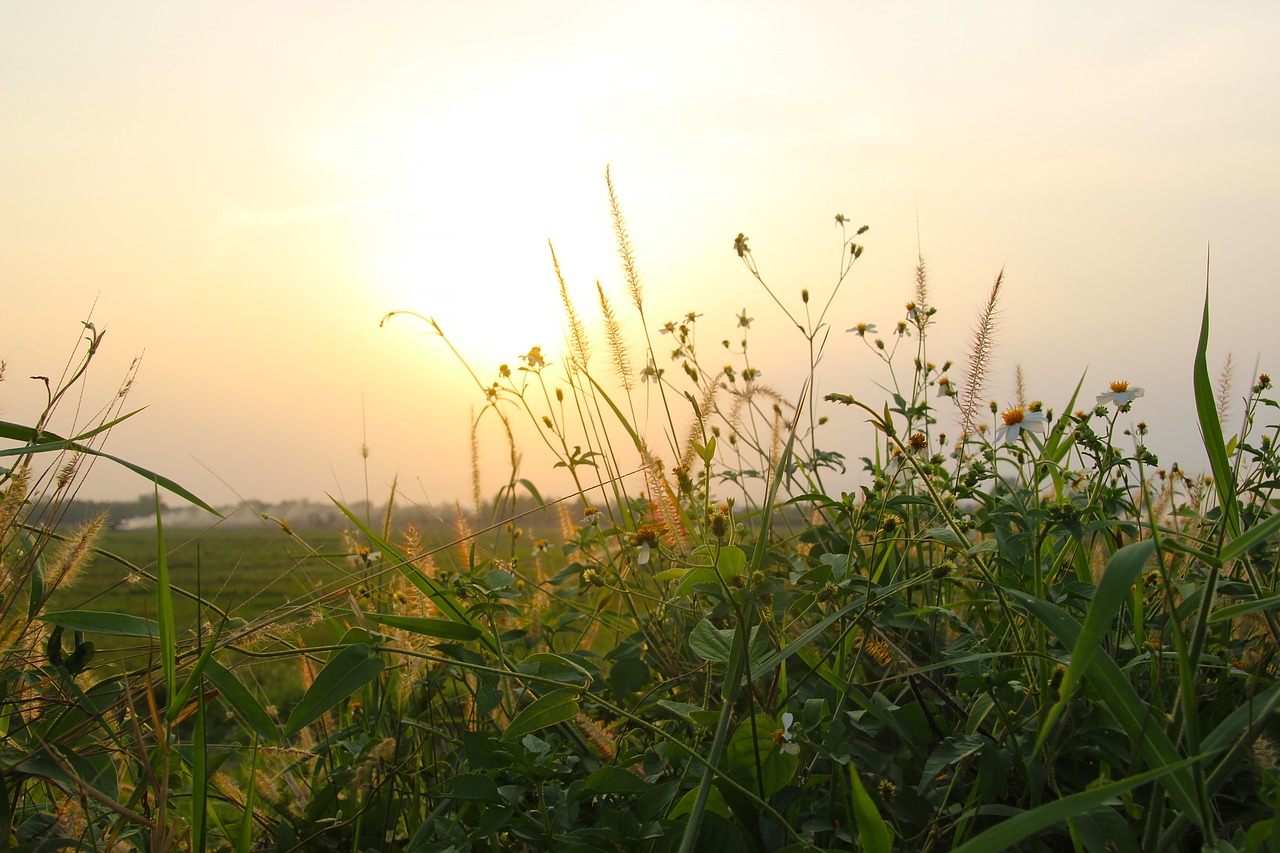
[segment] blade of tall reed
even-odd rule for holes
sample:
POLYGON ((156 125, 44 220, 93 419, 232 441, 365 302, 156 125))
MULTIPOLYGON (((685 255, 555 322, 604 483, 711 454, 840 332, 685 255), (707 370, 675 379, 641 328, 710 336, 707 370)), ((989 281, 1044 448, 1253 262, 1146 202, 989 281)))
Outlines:
POLYGON ((1210 323, 1208 276, 1206 272, 1206 286, 1201 328, 1193 366, 1193 386, 1198 421, 1203 444, 1209 459, 1221 512, 1226 524, 1225 532, 1231 539, 1240 534, 1240 520, 1236 499, 1235 478, 1227 455, 1212 382, 1207 365, 1207 353, 1210 323))
POLYGON ((1112 620, 1129 597, 1131 588, 1155 550, 1155 540, 1148 539, 1120 548, 1110 559, 1089 605, 1085 620, 1073 647, 1070 662, 1059 684, 1058 698, 1046 717, 1036 740, 1035 751, 1039 751, 1048 735, 1101 650, 1101 641, 1112 620))
POLYGON ((1122 779, 1087 789, 1082 792, 1049 802, 996 824, 953 850, 953 853, 984 853, 1011 848, 1031 835, 1105 804, 1135 788, 1186 768, 1205 757, 1196 756, 1122 779))
POLYGON ((171 720, 176 713, 175 707, 178 691, 176 672, 176 636, 171 585, 164 541, 161 506, 158 487, 155 491, 157 549, 156 574, 157 578, 156 591, 160 653, 166 688, 169 699, 168 715, 171 720))
MULTIPOLYGON (((1141 698, 1114 660, 1105 655, 1096 656, 1086 676, 1102 703, 1116 719, 1150 766, 1163 767, 1178 764, 1179 751, 1162 727, 1163 714, 1141 698)), ((1056 605, 1010 587, 1006 593, 1030 612, 1067 647, 1075 648, 1081 632, 1081 624, 1056 605)), ((1206 819, 1201 809, 1192 775, 1184 768, 1178 767, 1171 770, 1163 784, 1177 807, 1199 826, 1203 826, 1206 819)))

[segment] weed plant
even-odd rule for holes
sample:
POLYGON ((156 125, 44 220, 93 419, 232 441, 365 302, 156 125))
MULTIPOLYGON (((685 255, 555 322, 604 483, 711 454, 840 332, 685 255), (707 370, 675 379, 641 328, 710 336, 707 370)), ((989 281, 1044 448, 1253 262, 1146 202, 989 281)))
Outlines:
MULTIPOLYGON (((1208 376, 1208 293, 1190 381, 1211 475, 1162 468, 1145 443, 1140 389, 1121 381, 1077 390, 1058 407, 1025 398, 989 403, 985 394, 1003 276, 981 308, 964 366, 934 362, 928 347, 935 318, 923 260, 901 319, 852 325, 888 398, 812 394, 832 324, 833 298, 855 269, 865 231, 837 215, 841 264, 830 292, 787 300, 761 274, 745 235, 732 243, 749 276, 807 344, 806 382, 792 397, 764 383, 749 346, 752 317, 737 316, 740 341, 706 346, 696 312, 660 325, 649 318, 631 239, 611 181, 608 190, 627 293, 618 305, 597 288, 603 340, 594 340, 561 278, 567 346, 558 364, 536 346, 483 381, 432 319, 413 314, 458 357, 478 389, 474 426, 497 419, 508 438, 508 478, 493 500, 457 514, 454 542, 427 545, 420 531, 373 523, 350 511, 347 543, 313 551, 338 574, 262 613, 228 612, 209 596, 172 581, 158 517, 154 568, 125 567, 151 594, 143 614, 44 606, 94 532, 59 533, 55 501, 32 502, 37 483, 56 496, 74 493, 64 466, 37 480, 33 460, 42 453, 91 453, 116 413, 67 441, 47 432, 47 413, 32 427, 0 426, 16 447, 2 452, 3 666, 0 699, 0 834, 26 849, 445 850, 1273 850, 1280 846, 1277 651, 1277 406, 1265 373, 1244 394, 1239 426, 1228 439, 1219 418, 1231 395, 1208 376), (879 437, 861 460, 867 484, 845 493, 828 485, 848 461, 822 444, 827 427, 869 420, 879 437), (547 501, 522 469, 517 436, 531 429, 575 485, 568 497, 547 501), (263 662, 297 671, 299 692, 277 706, 261 684, 263 662), (639 360, 626 345, 628 316, 644 336, 639 360), (195 602, 197 619, 175 620, 174 596, 195 602), (656 411, 656 437, 638 427, 656 411), (303 630, 330 628, 325 643, 303 630)), ((281 535, 306 547, 285 519, 271 519, 281 535)), ((194 502, 180 486, 140 473, 194 502)))

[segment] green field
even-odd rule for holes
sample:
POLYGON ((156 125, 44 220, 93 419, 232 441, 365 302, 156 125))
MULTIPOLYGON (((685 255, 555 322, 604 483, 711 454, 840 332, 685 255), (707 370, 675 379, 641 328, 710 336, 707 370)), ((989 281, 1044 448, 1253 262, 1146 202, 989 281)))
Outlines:
MULTIPOLYGON (((330 531, 309 534, 308 545, 275 529, 216 529, 209 531, 165 530, 167 561, 174 586, 192 595, 181 595, 174 601, 177 624, 193 624, 197 612, 196 595, 234 616, 251 620, 268 611, 313 597, 317 591, 340 589, 351 576, 341 549, 341 534, 330 531)), ((154 530, 105 532, 98 546, 103 553, 96 556, 77 585, 60 593, 52 604, 59 609, 93 609, 154 616, 154 583, 129 568, 133 567, 154 576, 157 556, 157 538, 154 530)), ((204 613, 206 619, 217 619, 216 610, 204 613)))

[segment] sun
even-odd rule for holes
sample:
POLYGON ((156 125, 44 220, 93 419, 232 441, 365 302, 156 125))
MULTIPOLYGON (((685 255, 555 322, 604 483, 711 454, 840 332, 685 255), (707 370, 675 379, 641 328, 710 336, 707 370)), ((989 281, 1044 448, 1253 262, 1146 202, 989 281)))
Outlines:
POLYGON ((558 123, 554 134, 545 132, 544 101, 536 97, 536 82, 524 81, 438 107, 408 123, 401 121, 379 129, 350 155, 376 158, 382 189, 394 192, 395 204, 369 236, 367 280, 370 291, 386 302, 386 310, 409 310, 435 319, 477 372, 510 362, 536 344, 552 355, 561 349, 563 308, 552 258, 553 246, 570 293, 585 314, 596 301, 595 281, 616 279, 618 270, 604 181, 605 147, 569 123, 558 123))

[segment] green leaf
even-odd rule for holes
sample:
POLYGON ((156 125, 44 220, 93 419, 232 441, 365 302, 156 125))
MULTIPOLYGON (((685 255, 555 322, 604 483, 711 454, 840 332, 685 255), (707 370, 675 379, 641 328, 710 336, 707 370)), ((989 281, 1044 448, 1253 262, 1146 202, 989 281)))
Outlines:
POLYGON ((354 644, 343 648, 330 658, 290 715, 286 723, 284 733, 286 737, 295 734, 335 706, 378 675, 384 668, 385 662, 373 652, 368 645, 354 644))
POLYGON ((740 547, 730 545, 721 549, 717 559, 717 567, 722 577, 727 578, 733 578, 741 576, 744 572, 747 560, 747 555, 740 547))
POLYGON ((856 767, 850 762, 847 767, 851 780, 851 791, 856 822, 859 830, 859 840, 861 849, 870 853, 892 853, 892 832, 884 820, 865 788, 856 767))
MULTIPOLYGON (((1103 655, 1096 658, 1086 674, 1101 701, 1135 743, 1148 764, 1153 767, 1174 767, 1164 784, 1178 809, 1198 825, 1203 826, 1204 820, 1190 773, 1176 764, 1180 755, 1160 723, 1163 715, 1141 698, 1111 657, 1103 655)), ((1017 601, 1043 623, 1064 645, 1074 647, 1081 631, 1080 624, 1055 605, 1014 589, 1006 589, 1006 593, 1017 601)))
POLYGON ((964 540, 950 528, 942 527, 937 528, 930 528, 925 531, 927 535, 947 546, 963 550, 968 548, 969 543, 964 540))
POLYGON ((536 699, 517 714, 511 721, 502 735, 502 740, 509 741, 517 740, 529 733, 573 719, 579 713, 578 690, 571 688, 561 688, 552 691, 536 699))
POLYGON ((1200 758, 1181 761, 1120 780, 1088 788, 1082 792, 1052 801, 1008 819, 981 833, 956 849, 952 853, 983 853, 1010 848, 1029 836, 1054 825, 1083 814, 1138 786, 1188 767, 1200 758))
POLYGON ((210 660, 205 666, 205 676, 218 690, 220 695, 250 729, 264 740, 273 743, 280 739, 280 733, 275 723, 255 697, 239 680, 233 673, 214 660, 210 660))
POLYGON ((682 578, 673 591, 673 595, 679 597, 689 595, 694 592, 695 585, 703 583, 718 584, 719 578, 714 569, 707 567, 696 567, 686 570, 682 570, 682 578))
POLYGON ((689 634, 689 647, 703 660, 711 662, 723 663, 729 660, 734 629, 717 629, 704 617, 689 634))
POLYGON ((1197 414, 1202 440, 1213 472, 1214 484, 1225 521, 1228 537, 1234 538, 1240 535, 1241 528, 1236 500, 1235 478, 1226 450, 1212 382, 1207 365, 1207 355, 1209 332, 1209 290, 1207 280, 1201 327, 1193 368, 1193 386, 1197 414))
POLYGON ((445 784, 445 791, 447 796, 459 800, 499 803, 503 801, 496 782, 488 776, 476 773, 468 773, 450 777, 445 784))
POLYGON ((483 632, 474 625, 442 619, 375 613, 363 613, 367 621, 424 636, 457 641, 467 641, 477 639, 483 632))
MULTIPOLYGON (((169 705, 168 720, 172 722, 180 712, 200 682, 206 667, 211 659, 214 650, 225 626, 225 622, 218 626, 213 635, 207 642, 201 652, 200 656, 182 685, 169 705)), ((202 714, 203 704, 201 699, 198 712, 202 714)))
POLYGON ((783 728, 771 715, 761 713, 741 721, 729 740, 725 753, 728 776, 750 791, 761 791, 766 798, 778 791, 794 778, 799 766, 799 756, 782 750, 776 733, 783 728))
MULTIPOLYGON (((689 634, 689 647, 704 660, 717 663, 728 663, 732 653, 732 646, 736 632, 736 628, 717 629, 704 617, 689 634)), ((751 631, 750 654, 749 660, 752 677, 757 677, 765 670, 761 665, 764 660, 771 659, 769 641, 767 635, 761 633, 758 625, 751 631)))
POLYGON ((1209 624, 1216 624, 1255 612, 1266 612, 1280 607, 1280 594, 1275 594, 1221 608, 1213 612, 1208 619, 1209 624))
POLYGON ((1121 607, 1129 598, 1131 588, 1155 549, 1155 540, 1148 539, 1120 548, 1109 560, 1089 607, 1085 621, 1073 646, 1070 661, 1059 686, 1059 698, 1051 709, 1040 731, 1035 749, 1038 751, 1101 649, 1101 640, 1121 607))
MULTIPOLYGON (((703 809, 728 819, 732 814, 723 796, 717 787, 713 786, 709 789, 703 809)), ((695 788, 686 792, 676 804, 668 815, 669 820, 693 812, 699 790, 695 788)))
POLYGON ((983 736, 972 734, 954 738, 946 737, 925 763, 921 776, 921 787, 928 785, 944 770, 981 751, 990 741, 983 736))
POLYGON ((1262 522, 1256 524, 1247 531, 1226 543, 1220 551, 1219 558, 1224 565, 1239 556, 1245 553, 1280 531, 1280 512, 1272 515, 1262 522))
POLYGON ((533 483, 527 479, 521 478, 517 482, 525 488, 539 505, 544 507, 546 503, 533 483))
POLYGON ((160 629, 155 621, 121 613, 78 610, 47 612, 38 619, 50 624, 69 630, 108 635, 142 638, 158 638, 160 629))

